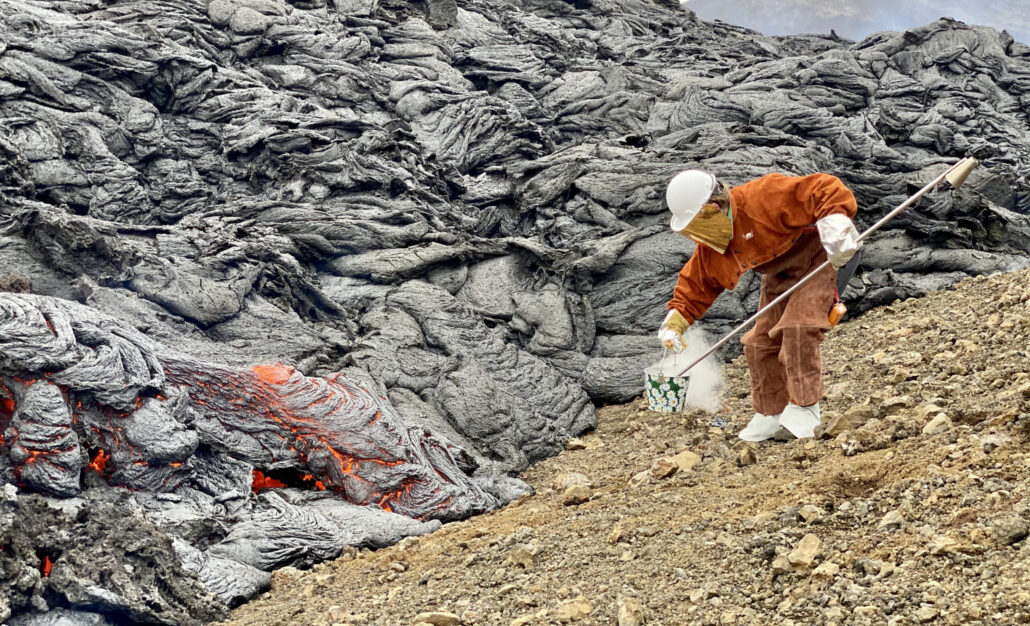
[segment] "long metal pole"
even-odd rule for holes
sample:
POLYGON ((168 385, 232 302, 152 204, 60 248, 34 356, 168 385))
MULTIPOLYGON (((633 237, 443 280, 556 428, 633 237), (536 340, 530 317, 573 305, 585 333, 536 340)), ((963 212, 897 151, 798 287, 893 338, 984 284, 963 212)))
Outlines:
MULTIPOLYGON (((682 376, 725 344, 732 338, 745 329, 766 311, 782 301, 802 285, 832 262, 827 260, 776 298, 761 308, 753 315, 738 326, 680 372, 677 376, 682 376)), ((910 206, 917 200, 943 182, 947 176, 967 162, 970 158, 965 158, 955 164, 882 218, 859 236, 858 241, 860 242, 910 206)))

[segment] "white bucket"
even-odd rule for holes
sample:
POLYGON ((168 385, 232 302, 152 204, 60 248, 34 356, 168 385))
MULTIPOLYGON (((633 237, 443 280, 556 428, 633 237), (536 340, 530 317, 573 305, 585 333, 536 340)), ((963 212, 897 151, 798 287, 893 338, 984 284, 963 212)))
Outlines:
POLYGON ((689 382, 689 376, 676 376, 687 364, 680 361, 675 354, 671 362, 666 361, 667 350, 661 361, 644 370, 645 378, 645 396, 647 400, 649 410, 668 413, 684 411, 686 404, 689 382))

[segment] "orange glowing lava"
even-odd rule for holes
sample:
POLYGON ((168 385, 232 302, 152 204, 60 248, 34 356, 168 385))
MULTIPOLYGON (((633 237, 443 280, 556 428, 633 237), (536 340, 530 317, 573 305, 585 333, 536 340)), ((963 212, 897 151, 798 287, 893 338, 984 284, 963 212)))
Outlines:
POLYGON ((294 370, 279 363, 273 365, 257 365, 252 367, 253 371, 258 378, 263 381, 270 384, 283 384, 288 381, 294 370))
POLYGON ((41 566, 41 570, 44 577, 49 577, 53 566, 53 564, 49 557, 50 556, 44 556, 43 562, 41 566))
POLYGON ((286 484, 278 480, 265 476, 260 470, 253 470, 252 492, 257 493, 263 490, 273 488, 286 487, 286 484))
POLYGON ((104 450, 99 450, 97 454, 87 466, 97 472, 98 474, 103 475, 110 457, 104 450))
POLYGON ((314 481, 316 490, 325 491, 326 487, 321 480, 316 480, 314 476, 310 474, 307 474, 303 476, 302 480, 306 482, 314 481))

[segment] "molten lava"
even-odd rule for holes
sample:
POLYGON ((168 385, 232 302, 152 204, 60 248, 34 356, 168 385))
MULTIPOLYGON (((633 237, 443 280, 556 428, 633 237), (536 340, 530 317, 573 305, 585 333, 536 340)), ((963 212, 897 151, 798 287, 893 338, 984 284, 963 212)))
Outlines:
POLYGON ((263 490, 273 488, 287 487, 286 483, 267 476, 259 470, 253 470, 252 492, 257 493, 263 490))
POLYGON ((98 474, 103 475, 110 457, 104 450, 99 450, 97 453, 88 465, 89 468, 97 472, 98 474))
POLYGON ((44 577, 49 577, 53 566, 53 564, 49 557, 50 556, 44 556, 43 562, 41 566, 41 571, 44 577))
POLYGON ((290 378, 294 370, 280 363, 273 365, 255 365, 252 369, 256 376, 261 380, 267 383, 280 385, 286 383, 290 378))
POLYGON ((326 490, 326 486, 324 484, 321 480, 317 480, 313 475, 309 474, 305 474, 301 479, 306 482, 314 481, 314 485, 317 490, 324 491, 326 490))

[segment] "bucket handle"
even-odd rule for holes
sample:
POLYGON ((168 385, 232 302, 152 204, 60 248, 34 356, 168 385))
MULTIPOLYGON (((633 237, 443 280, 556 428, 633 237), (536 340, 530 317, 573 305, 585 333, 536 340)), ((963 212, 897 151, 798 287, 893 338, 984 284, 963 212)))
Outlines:
POLYGON ((665 371, 664 366, 665 360, 669 351, 668 348, 664 348, 662 358, 660 362, 660 367, 659 374, 658 378, 660 383, 666 382, 667 378, 664 373, 665 371))

